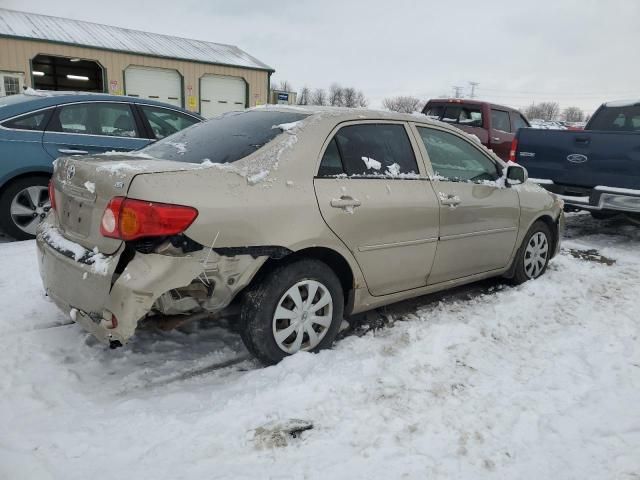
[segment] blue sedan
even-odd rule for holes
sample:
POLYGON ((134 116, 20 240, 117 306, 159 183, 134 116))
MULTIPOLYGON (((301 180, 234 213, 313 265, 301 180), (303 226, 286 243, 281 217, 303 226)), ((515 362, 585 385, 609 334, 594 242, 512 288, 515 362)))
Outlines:
POLYGON ((30 90, 25 94, 0 98, 0 228, 16 239, 29 239, 34 237, 37 225, 45 216, 50 207, 48 192, 48 181, 53 169, 53 161, 59 156, 95 154, 110 151, 128 151, 140 149, 151 142, 165 137, 203 120, 199 115, 167 104, 138 98, 100 94, 36 91, 30 90))

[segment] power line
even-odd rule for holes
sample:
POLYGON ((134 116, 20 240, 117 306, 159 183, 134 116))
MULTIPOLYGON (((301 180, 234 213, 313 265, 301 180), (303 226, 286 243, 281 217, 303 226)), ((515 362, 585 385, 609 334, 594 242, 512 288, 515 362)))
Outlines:
POLYGON ((470 81, 469 83, 471 87, 470 97, 471 99, 475 98, 475 89, 479 84, 478 82, 474 82, 470 81))

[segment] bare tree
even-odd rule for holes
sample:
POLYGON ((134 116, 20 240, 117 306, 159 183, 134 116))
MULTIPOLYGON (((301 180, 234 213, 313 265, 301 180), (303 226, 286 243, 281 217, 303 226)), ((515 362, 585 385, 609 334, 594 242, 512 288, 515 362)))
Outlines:
POLYGON ((329 105, 334 106, 344 106, 344 95, 343 88, 339 84, 335 83, 330 86, 329 91, 328 101, 329 105))
POLYGON ((345 87, 343 90, 343 105, 346 107, 353 108, 358 106, 358 93, 355 88, 351 87, 345 87))
POLYGON ((283 80, 279 82, 274 82, 274 84, 272 88, 274 90, 278 90, 286 92, 293 92, 293 88, 289 81, 285 80, 283 80))
POLYGON ((361 90, 357 92, 357 97, 356 101, 358 107, 362 107, 363 108, 368 106, 368 101, 361 90))
POLYGON ((316 89, 315 89, 310 97, 310 99, 309 103, 312 105, 327 105, 327 95, 325 90, 320 88, 316 89))
POLYGON ((541 102, 539 105, 541 109, 542 116, 541 118, 548 121, 555 120, 559 117, 560 110, 558 102, 541 102))
POLYGON ((584 119, 584 112, 578 107, 568 107, 564 109, 563 114, 565 121, 570 122, 582 122, 584 119))
POLYGON ((301 89, 301 90, 298 95, 298 105, 307 105, 310 103, 311 99, 311 94, 310 89, 306 86, 301 89))
POLYGON ((556 120, 559 116, 560 110, 558 102, 550 102, 542 102, 537 104, 533 104, 526 108, 524 112, 526 117, 530 119, 540 119, 549 121, 556 120))
POLYGON ((383 99, 383 105, 386 109, 402 113, 411 113, 422 110, 423 102, 419 98, 411 96, 397 96, 383 99))

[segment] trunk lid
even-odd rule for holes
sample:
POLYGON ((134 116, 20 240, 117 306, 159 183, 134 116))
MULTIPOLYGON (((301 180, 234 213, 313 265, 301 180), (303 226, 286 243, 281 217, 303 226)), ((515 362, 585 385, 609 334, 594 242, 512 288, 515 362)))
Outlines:
POLYGON ((121 240, 105 237, 100 234, 100 225, 105 208, 111 199, 118 196, 126 197, 131 183, 137 175, 164 172, 177 171, 201 168, 201 165, 160 160, 142 156, 135 154, 68 157, 59 158, 55 163, 53 179, 55 191, 56 207, 55 214, 61 234, 66 238, 91 250, 96 249, 100 252, 108 255, 116 252, 122 244, 121 240))

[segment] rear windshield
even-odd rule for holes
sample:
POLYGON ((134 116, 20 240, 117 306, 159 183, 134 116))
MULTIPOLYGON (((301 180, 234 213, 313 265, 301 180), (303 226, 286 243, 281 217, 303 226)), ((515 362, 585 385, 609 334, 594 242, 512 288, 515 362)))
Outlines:
POLYGON ((262 110, 250 110, 241 112, 232 112, 195 125, 162 140, 141 150, 143 152, 159 159, 193 163, 200 163, 207 161, 214 163, 231 163, 250 155, 268 143, 284 130, 279 125, 290 124, 305 119, 309 114, 262 110))
POLYGON ((640 105, 632 105, 634 106, 614 107, 604 107, 594 116, 589 125, 589 130, 624 131, 640 131, 640 105))

